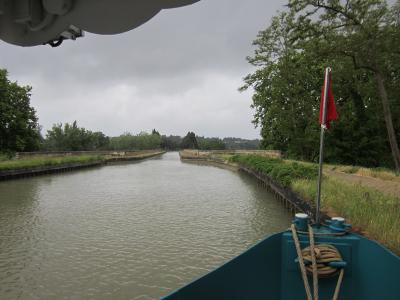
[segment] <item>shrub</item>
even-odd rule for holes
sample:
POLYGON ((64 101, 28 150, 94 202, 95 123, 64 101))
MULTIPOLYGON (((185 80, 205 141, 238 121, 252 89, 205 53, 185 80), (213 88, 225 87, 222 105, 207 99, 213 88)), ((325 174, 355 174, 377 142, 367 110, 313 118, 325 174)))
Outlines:
POLYGON ((255 155, 235 155, 230 158, 231 161, 253 169, 262 173, 272 178, 277 181, 281 184, 286 187, 290 186, 292 182, 298 179, 308 179, 313 180, 317 178, 318 172, 318 166, 313 164, 300 164, 296 162, 292 161, 285 161, 281 159, 272 158, 259 156, 255 155))

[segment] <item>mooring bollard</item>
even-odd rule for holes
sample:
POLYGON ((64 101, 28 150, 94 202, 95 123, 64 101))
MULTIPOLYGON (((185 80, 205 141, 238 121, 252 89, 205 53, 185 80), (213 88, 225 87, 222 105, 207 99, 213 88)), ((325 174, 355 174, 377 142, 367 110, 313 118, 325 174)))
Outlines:
POLYGON ((307 231, 308 227, 309 219, 308 215, 303 213, 299 213, 295 214, 295 219, 291 222, 296 225, 297 230, 302 231, 307 231))

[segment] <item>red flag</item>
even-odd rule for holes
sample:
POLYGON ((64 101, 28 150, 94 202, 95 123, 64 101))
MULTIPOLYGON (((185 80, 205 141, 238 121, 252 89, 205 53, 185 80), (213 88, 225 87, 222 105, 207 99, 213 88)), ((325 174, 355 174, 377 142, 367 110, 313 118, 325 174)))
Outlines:
MULTIPOLYGON (((328 90, 328 95, 326 111, 326 117, 325 124, 328 129, 329 127, 329 122, 333 120, 337 119, 338 115, 337 116, 336 108, 332 91, 331 86, 331 73, 329 73, 328 90)), ((324 84, 322 88, 322 92, 320 102, 319 124, 322 124, 323 114, 323 107, 325 91, 325 81, 324 84)))

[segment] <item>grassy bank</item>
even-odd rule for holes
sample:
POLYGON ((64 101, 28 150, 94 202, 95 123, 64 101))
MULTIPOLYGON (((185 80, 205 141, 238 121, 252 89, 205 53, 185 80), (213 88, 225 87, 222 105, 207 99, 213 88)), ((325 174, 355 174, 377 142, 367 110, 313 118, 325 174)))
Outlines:
POLYGON ((28 169, 32 169, 41 167, 45 167, 66 165, 74 163, 86 163, 95 161, 104 160, 103 156, 93 155, 82 155, 78 156, 73 156, 51 157, 41 156, 33 157, 28 159, 10 160, 6 160, 0 161, 0 171, 11 170, 28 169))
MULTIPOLYGON (((377 190, 356 184, 347 183, 339 179, 332 178, 324 176, 321 200, 322 209, 328 214, 332 216, 339 215, 344 217, 351 221, 354 227, 359 227, 369 237, 379 241, 398 254, 400 254, 400 199, 392 196, 387 195, 377 190)), ((283 185, 290 188, 301 196, 306 200, 313 203, 316 196, 316 180, 318 172, 317 165, 300 163, 296 162, 250 155, 246 156, 242 155, 235 155, 230 158, 230 161, 264 173, 283 185)), ((390 180, 394 180, 391 176, 390 180)))
POLYGON ((253 155, 235 155, 230 158, 230 162, 238 163, 265 174, 269 176, 281 184, 286 187, 290 187, 294 181, 298 179, 302 179, 315 180, 317 176, 318 172, 318 167, 313 164, 304 164, 293 161, 264 157, 253 155))
MULTIPOLYGON (((374 189, 363 186, 359 184, 350 184, 338 179, 329 178, 324 178, 321 196, 321 204, 323 209, 329 214, 336 214, 344 217, 355 226, 360 227, 367 236, 381 242, 398 254, 400 254, 400 199, 398 198, 386 195, 374 189)), ((292 189, 308 201, 313 201, 316 197, 316 186, 315 181, 300 179, 292 182, 292 189)))

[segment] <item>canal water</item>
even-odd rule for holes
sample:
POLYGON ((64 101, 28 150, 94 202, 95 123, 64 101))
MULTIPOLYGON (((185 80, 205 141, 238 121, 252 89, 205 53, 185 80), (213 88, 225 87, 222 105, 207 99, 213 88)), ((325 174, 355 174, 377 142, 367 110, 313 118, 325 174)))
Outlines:
POLYGON ((204 274, 237 255, 267 235, 288 228, 291 218, 289 212, 250 176, 234 171, 214 167, 181 162, 177 153, 167 153, 161 157, 134 163, 127 163, 90 169, 67 173, 0 182, 0 299, 155 299, 204 274))

